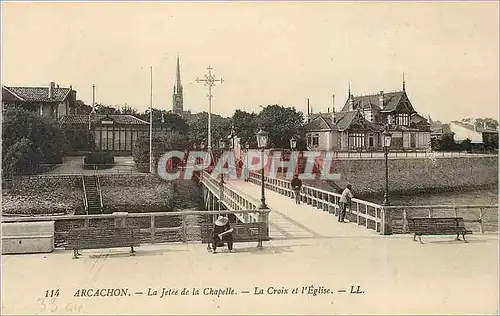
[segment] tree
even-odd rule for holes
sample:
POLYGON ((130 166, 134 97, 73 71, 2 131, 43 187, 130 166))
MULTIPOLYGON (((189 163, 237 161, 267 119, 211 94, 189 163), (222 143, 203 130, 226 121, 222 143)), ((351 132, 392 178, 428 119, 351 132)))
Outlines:
POLYGON ((61 126, 61 130, 64 136, 66 148, 67 151, 77 152, 78 151, 91 151, 95 149, 95 144, 94 133, 90 132, 87 125, 62 123, 61 126))
POLYGON ((81 100, 77 100, 75 103, 76 109, 76 114, 83 115, 87 115, 91 112, 92 108, 91 106, 86 104, 81 100))
POLYGON ((133 108, 130 106, 126 104, 124 105, 123 105, 120 111, 121 114, 134 115, 134 116, 138 113, 137 109, 133 108))
POLYGON ((269 133, 269 146, 276 148, 289 148, 290 144, 289 142, 292 137, 303 139, 305 138, 305 134, 303 114, 302 112, 297 112, 294 107, 285 107, 278 105, 269 105, 260 112, 258 116, 258 122, 259 128, 261 128, 269 133))
POLYGON ((3 112, 2 143, 3 157, 2 162, 4 170, 16 174, 36 171, 41 164, 46 163, 61 163, 65 144, 63 134, 59 126, 48 119, 40 116, 33 112, 20 107, 10 107, 3 112))
POLYGON ((236 110, 232 118, 235 133, 240 139, 240 145, 244 146, 247 141, 252 148, 257 147, 256 138, 256 134, 258 131, 258 115, 255 113, 251 113, 239 110, 236 110))
MULTIPOLYGON (((171 132, 164 136, 153 136, 152 143, 152 148, 153 160, 156 161, 165 153, 168 151, 176 150, 183 151, 187 148, 188 140, 187 135, 183 135, 177 132, 171 132)), ((149 164, 149 135, 137 138, 133 150, 133 159, 136 164, 149 164)))
POLYGON ((96 112, 97 114, 106 115, 113 115, 120 114, 120 110, 115 108, 116 107, 108 106, 98 103, 94 106, 96 107, 96 112))
POLYGON ((439 144, 439 150, 444 151, 453 151, 458 149, 457 146, 457 145, 454 139, 454 134, 450 133, 446 133, 442 135, 439 144))
MULTIPOLYGON (((198 144, 203 143, 207 145, 208 137, 208 112, 200 112, 202 113, 193 114, 188 121, 189 129, 189 138, 190 144, 198 144)), ((232 120, 230 118, 226 118, 219 116, 221 115, 213 114, 211 116, 212 120, 211 124, 212 140, 212 148, 218 148, 218 142, 221 138, 226 139, 230 135, 231 129, 232 120)))

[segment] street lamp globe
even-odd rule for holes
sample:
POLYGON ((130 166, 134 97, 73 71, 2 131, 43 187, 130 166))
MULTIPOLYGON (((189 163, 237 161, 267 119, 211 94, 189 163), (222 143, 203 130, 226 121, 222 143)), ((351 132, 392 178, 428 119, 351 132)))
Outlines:
POLYGON ((383 139, 384 143, 383 144, 384 148, 389 148, 391 144, 392 134, 387 129, 382 133, 383 135, 383 139))
POLYGON ((258 147, 261 149, 263 149, 267 146, 268 140, 268 133, 266 132, 261 129, 259 131, 256 135, 258 147))
POLYGON ((297 142, 297 141, 293 136, 290 140, 290 147, 292 150, 296 148, 297 142))

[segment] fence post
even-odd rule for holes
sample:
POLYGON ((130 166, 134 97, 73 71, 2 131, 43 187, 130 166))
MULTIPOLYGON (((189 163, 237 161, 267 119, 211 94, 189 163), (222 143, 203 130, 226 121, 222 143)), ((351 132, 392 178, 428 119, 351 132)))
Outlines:
POLYGON ((184 213, 182 216, 182 238, 184 243, 188 242, 187 241, 187 234, 186 227, 187 229, 186 222, 186 216, 184 213))
POLYGON ((151 243, 154 244, 155 242, 155 215, 151 215, 150 222, 151 220, 151 225, 150 223, 151 229, 151 243))
POLYGON ((407 233, 408 231, 408 226, 407 213, 405 208, 403 211, 403 218, 402 233, 407 233))
POLYGON ((480 208, 479 223, 480 221, 480 233, 484 233, 483 220, 483 215, 484 209, 482 208, 480 208))
POLYGON ((382 235, 392 235, 392 215, 391 210, 387 209, 383 206, 381 208, 381 215, 382 223, 381 230, 380 230, 382 235))

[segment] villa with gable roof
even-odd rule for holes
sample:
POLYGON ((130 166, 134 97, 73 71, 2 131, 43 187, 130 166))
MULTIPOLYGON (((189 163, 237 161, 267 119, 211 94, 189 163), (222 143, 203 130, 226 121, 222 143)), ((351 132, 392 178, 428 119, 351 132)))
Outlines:
POLYGON ((391 149, 400 150, 421 150, 430 148, 430 125, 426 119, 417 112, 410 101, 405 88, 405 84, 403 80, 403 90, 386 93, 382 91, 377 94, 354 96, 349 89, 348 98, 340 112, 335 112, 334 108, 332 112, 312 114, 308 112, 306 129, 307 137, 307 146, 309 150, 338 151, 372 151, 383 149, 383 131, 387 127, 392 134, 391 149))

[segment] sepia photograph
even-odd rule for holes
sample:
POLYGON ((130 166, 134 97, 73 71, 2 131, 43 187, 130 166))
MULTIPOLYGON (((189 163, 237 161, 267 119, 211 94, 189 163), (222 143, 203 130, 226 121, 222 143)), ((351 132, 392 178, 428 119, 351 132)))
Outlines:
POLYGON ((499 315, 498 170, 499 96, 499 1, 21 1, 1 1, 2 162, 1 235, 1 315, 423 315, 499 315))

